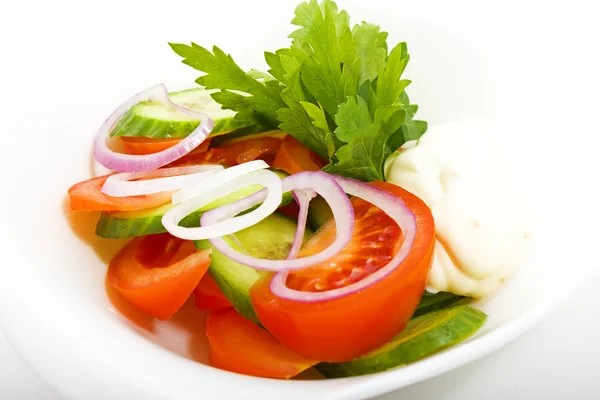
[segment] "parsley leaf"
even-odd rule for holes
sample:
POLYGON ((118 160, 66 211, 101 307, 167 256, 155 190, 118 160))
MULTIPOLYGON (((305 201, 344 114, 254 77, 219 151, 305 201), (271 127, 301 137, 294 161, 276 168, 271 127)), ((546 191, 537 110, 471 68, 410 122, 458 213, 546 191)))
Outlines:
POLYGON ((389 154, 387 147, 388 140, 396 133, 404 121, 406 113, 401 104, 390 105, 378 108, 372 120, 366 101, 358 95, 355 99, 350 97, 340 108, 336 118, 337 127, 335 133, 338 138, 346 143, 336 153, 339 162, 327 169, 329 172, 366 181, 384 180, 382 171, 385 160, 389 154), (358 163, 354 160, 362 160, 358 163))
POLYGON ((238 118, 269 126, 278 126, 278 121, 276 115, 276 110, 286 105, 281 99, 281 93, 283 86, 277 81, 260 82, 256 77, 256 73, 247 73, 238 66, 232 58, 216 46, 213 47, 213 53, 193 42, 190 46, 183 44, 176 44, 170 43, 171 48, 179 55, 184 58, 183 62, 198 70, 207 73, 195 81, 208 89, 221 89, 221 92, 214 93, 212 97, 226 109, 230 109, 238 112, 238 118), (245 94, 236 93, 231 90, 244 93, 245 94))
POLYGON ((282 92, 281 96, 288 107, 277 110, 277 116, 281 122, 280 129, 292 135, 324 159, 329 159, 329 154, 325 139, 326 133, 320 128, 313 124, 309 116, 302 105, 302 102, 310 102, 311 97, 307 94, 301 81, 299 71, 295 71, 288 80, 288 85, 282 92))
POLYGON ((304 49, 301 61, 300 70, 301 79, 306 88, 331 116, 336 115, 338 106, 345 100, 344 87, 342 83, 342 75, 338 31, 346 28, 344 19, 340 19, 334 2, 322 2, 323 10, 318 4, 316 0, 312 0, 310 4, 302 3, 296 10, 296 17, 291 22, 304 27, 292 33, 290 37, 297 39, 296 43, 298 48, 304 49), (343 25, 338 27, 336 23, 343 25))
POLYGON ((351 34, 356 41, 356 48, 355 57, 360 66, 359 69, 360 73, 358 83, 359 85, 366 81, 372 81, 376 79, 381 69, 386 65, 387 51, 387 46, 386 42, 387 36, 387 32, 380 32, 380 28, 376 25, 364 22, 354 27, 351 34))

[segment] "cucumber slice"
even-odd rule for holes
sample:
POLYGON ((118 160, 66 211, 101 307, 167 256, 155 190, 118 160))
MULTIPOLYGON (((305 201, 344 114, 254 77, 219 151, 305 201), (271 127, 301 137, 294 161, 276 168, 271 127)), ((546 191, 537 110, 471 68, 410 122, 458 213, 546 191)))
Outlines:
POLYGON ((241 128, 226 134, 220 135, 214 138, 211 144, 214 147, 222 147, 251 139, 258 139, 264 137, 273 137, 282 139, 288 134, 280 130, 274 130, 258 125, 254 125, 246 128, 241 128))
POLYGON ((430 293, 426 291, 422 297, 412 318, 415 318, 428 313, 448 307, 466 298, 465 296, 457 295, 453 293, 447 292, 430 293))
MULTIPOLYGON (((127 238, 167 232, 163 226, 161 220, 164 214, 172 208, 173 204, 165 204, 165 205, 149 209, 137 211, 119 212, 102 212, 98 221, 95 232, 98 237, 115 239, 127 238)), ((198 226, 202 210, 191 214, 182 220, 180 226, 191 227, 198 226)))
POLYGON ((426 357, 458 343, 473 335, 483 324, 488 316, 482 312, 465 305, 456 305, 451 307, 429 313, 413 319, 408 323, 406 328, 393 339, 381 347, 363 356, 348 362, 340 363, 320 363, 316 369, 326 377, 331 378, 355 376, 379 372, 402 366, 426 357))
POLYGON ((327 222, 333 215, 330 207, 328 203, 321 196, 317 196, 311 200, 309 204, 308 217, 308 222, 313 229, 317 230, 327 222))
MULTIPOLYGON (((273 259, 281 259, 285 258, 291 247, 297 226, 296 222, 279 213, 274 213, 259 223, 244 230, 238 232, 225 239, 228 243, 238 251, 245 252, 255 257, 273 259)), ((211 256, 211 263, 208 272, 234 307, 242 316, 258 324, 260 324, 253 308, 249 291, 256 281, 265 276, 267 272, 255 270, 232 260, 213 248, 208 240, 196 241, 196 246, 201 249, 212 249, 211 256)), ((313 233, 306 230, 305 240, 313 233)))
MULTIPOLYGON (((166 232, 161 221, 164 214, 175 206, 171 204, 165 204, 165 205, 145 210, 122 212, 105 212, 101 213, 100 218, 96 226, 96 235, 105 238, 128 238, 166 232)), ((180 226, 191 227, 198 227, 200 218, 203 212, 241 199, 250 195, 256 192, 263 187, 259 185, 252 185, 240 189, 211 203, 186 217, 180 222, 180 226)), ((290 191, 283 194, 281 207, 293 201, 293 197, 290 191)), ((278 171, 274 171, 282 178, 288 175, 284 172, 278 171)))
MULTIPOLYGON (((112 132, 110 136, 141 136, 158 139, 186 137, 198 126, 199 121, 179 112, 173 108, 163 103, 146 101, 133 106, 122 118, 112 132)), ((252 124, 247 121, 243 121, 235 118, 235 112, 231 110, 225 110, 209 95, 216 90, 207 90, 203 88, 198 88, 178 92, 170 93, 169 98, 175 103, 190 109, 204 112, 212 118, 215 125, 210 135, 229 132, 252 124)))

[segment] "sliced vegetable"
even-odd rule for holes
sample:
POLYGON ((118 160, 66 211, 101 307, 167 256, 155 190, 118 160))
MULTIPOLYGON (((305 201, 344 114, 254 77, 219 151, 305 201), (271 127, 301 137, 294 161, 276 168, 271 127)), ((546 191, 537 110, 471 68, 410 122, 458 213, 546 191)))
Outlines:
MULTIPOLYGON (((224 239, 237 250, 258 257, 270 259, 284 259, 289 252, 293 242, 297 226, 294 220, 275 212, 257 224, 228 236, 224 239)), ((199 249, 211 249, 211 265, 208 272, 214 279, 224 294, 239 313, 248 319, 258 323, 252 304, 249 291, 253 284, 266 274, 265 273, 240 264, 227 257, 222 253, 212 247, 209 240, 195 242, 199 249)), ((313 233, 308 230, 305 234, 305 240, 313 233)))
POLYGON ((330 207, 322 197, 318 196, 311 200, 308 211, 308 222, 314 230, 318 229, 331 219, 333 215, 330 207))
POLYGON ((241 130, 237 130, 239 131, 232 132, 215 139, 215 147, 224 147, 229 146, 234 144, 238 144, 248 140, 252 140, 264 138, 274 138, 282 140, 288 135, 283 131, 279 130, 275 130, 255 132, 248 133, 241 130))
MULTIPOLYGON (((173 166, 180 166, 204 164, 210 163, 215 164, 221 164, 227 166, 233 166, 259 159, 271 164, 285 134, 280 131, 272 131, 249 135, 246 134, 235 139, 223 140, 211 140, 215 145, 211 148, 203 152, 197 149, 171 164, 173 166)), ((230 134, 222 135, 223 139, 228 139, 230 134)), ((216 139, 212 136, 207 139, 216 139)))
MULTIPOLYGON (((96 227, 96 235, 106 238, 127 238, 166 232, 162 222, 162 218, 167 212, 176 206, 172 204, 166 204, 158 207, 136 211, 114 212, 102 212, 96 227)), ((206 211, 239 200, 257 192, 263 188, 259 185, 252 185, 240 189, 228 195, 224 196, 201 208, 193 212, 180 221, 179 225, 186 227, 196 227, 200 226, 200 216, 206 211)), ((282 200, 280 206, 288 205, 293 199, 291 193, 288 192, 283 194, 282 200)), ((276 172, 280 177, 284 176, 282 172, 276 172)))
POLYGON ((199 282, 210 264, 209 251, 197 250, 192 242, 183 241, 168 234, 161 234, 136 238, 126 245, 114 258, 110 264, 107 275, 107 281, 128 301, 143 311, 161 320, 165 320, 171 317, 185 302, 199 282))
POLYGON ((282 139, 284 135, 280 135, 279 131, 274 131, 267 127, 259 125, 251 125, 229 132, 214 136, 210 136, 212 146, 217 147, 238 139, 243 140, 248 137, 262 135, 269 136, 278 137, 282 139))
POLYGON ((319 364, 317 368, 324 376, 331 378, 355 376, 379 372, 398 367, 418 360, 431 355, 456 344, 466 339, 475 333, 484 323, 487 317, 484 313, 465 305, 458 305, 429 313, 413 319, 407 324, 406 328, 389 342, 367 354, 348 362, 331 364, 327 363, 319 364))
POLYGON ((101 189, 102 192, 110 196, 121 197, 136 196, 154 194, 167 191, 172 191, 180 189, 187 185, 194 184, 202 181, 213 174, 224 169, 221 165, 198 165, 196 166, 165 168, 153 171, 129 173, 117 173, 108 176, 101 189))
MULTIPOLYGON (((364 270, 353 267, 348 270, 348 275, 338 284, 324 286, 315 284, 313 275, 315 270, 322 274, 323 265, 289 275, 284 270, 274 275, 271 284, 271 289, 276 296, 291 300, 307 302, 326 301, 356 293, 382 280, 399 268, 409 255, 416 235, 417 223, 415 215, 400 198, 393 195, 385 190, 377 188, 378 184, 387 185, 382 182, 374 182, 372 186, 359 181, 337 176, 336 179, 347 193, 361 198, 376 207, 375 211, 384 212, 386 217, 391 219, 392 224, 388 229, 370 237, 371 242, 362 242, 362 248, 371 248, 379 251, 374 258, 365 259, 366 264, 364 270), (386 245, 390 238, 394 240, 401 235, 402 239, 398 249, 386 245), (306 282, 296 281, 298 277, 306 282), (302 276, 307 272, 309 276, 302 276)), ((340 268, 335 261, 328 266, 330 271, 340 272, 340 268)), ((379 217, 370 222, 378 225, 383 217, 379 217)), ((388 184, 392 190, 394 185, 388 184)))
POLYGON ((200 152, 194 151, 166 165, 165 167, 182 167, 199 165, 206 164, 214 164, 216 163, 211 161, 211 149, 204 152, 200 152))
MULTIPOLYGON (((307 267, 324 261, 332 257, 344 248, 351 238, 354 221, 354 213, 348 198, 334 178, 330 175, 319 171, 298 173, 289 176, 283 180, 284 191, 311 190, 323 196, 332 206, 335 224, 338 228, 335 232, 333 241, 326 247, 321 248, 319 252, 301 258, 290 260, 272 260, 256 258, 250 255, 241 253, 232 248, 222 237, 210 238, 213 246, 233 260, 242 264, 250 266, 256 269, 277 271, 299 269, 307 267)), ((206 213, 202 216, 201 223, 209 225, 226 220, 263 200, 257 192, 256 198, 250 197, 206 213)))
POLYGON ((206 190, 205 192, 176 206, 165 214, 162 219, 163 226, 172 234, 183 239, 198 240, 225 236, 254 225, 270 215, 279 207, 282 199, 282 182, 278 175, 268 170, 258 170, 206 190), (251 185, 262 185, 264 189, 246 198, 225 206, 212 210, 214 216, 220 217, 235 204, 258 199, 247 207, 224 218, 208 222, 201 219, 201 227, 189 228, 179 226, 180 221, 198 209, 221 197, 232 193, 242 188, 251 185), (242 215, 234 216, 250 208, 260 202, 261 204, 255 209, 242 215))
POLYGON ((417 308, 415 312, 411 318, 415 318, 428 313, 445 308, 449 307, 466 298, 463 296, 458 295, 448 292, 439 292, 434 294, 426 291, 423 295, 417 308))
POLYGON ((292 193, 295 200, 298 205, 299 209, 297 217, 298 223, 298 228, 295 234, 293 243, 289 253, 285 259, 292 260, 297 257, 304 240, 309 203, 317 194, 311 190, 297 190, 292 193))
MULTIPOLYGON (((325 301, 310 302, 286 299, 276 296, 271 289, 272 277, 264 277, 254 285, 250 291, 254 308, 261 323, 287 348, 306 357, 333 362, 347 361, 360 356, 386 343, 402 330, 413 314, 424 291, 433 253, 434 240, 434 222, 430 210, 420 199, 403 189, 391 184, 376 182, 372 185, 402 200, 415 216, 416 224, 415 236, 410 251, 400 266, 395 268, 385 277, 345 296, 325 301)), ((309 295, 327 293, 368 279, 391 264, 405 241, 394 219, 381 209, 359 198, 352 198, 355 215, 355 222, 351 241, 340 253, 322 263, 306 269, 291 272, 285 282, 288 289, 309 295)), ((335 234, 334 224, 330 222, 321 228, 302 248, 300 255, 316 253, 331 243, 335 234)))
MULTIPOLYGON (((110 136, 143 137, 157 139, 182 138, 188 136, 200 123, 200 118, 194 118, 182 113, 166 102, 159 102, 150 100, 141 102, 130 108, 121 119, 112 132, 110 136)), ((248 123, 235 118, 235 112, 227 109, 222 109, 220 104, 214 101, 211 96, 215 91, 202 88, 196 88, 167 94, 168 98, 175 104, 192 111, 201 112, 209 115, 214 122, 214 127, 210 135, 228 132, 249 125, 248 123)))
POLYGON ((187 186, 176 193, 173 197, 173 203, 176 204, 182 203, 221 185, 236 178, 243 176, 251 172, 268 168, 268 164, 261 160, 256 160, 244 164, 229 168, 200 183, 187 186))
MULTIPOLYGON (((142 136, 138 137, 128 137, 122 136, 120 139, 124 149, 125 153, 135 155, 142 155, 153 154, 174 146, 182 140, 182 138, 156 139, 147 138, 142 136)), ((203 153, 207 151, 210 145, 212 137, 210 137, 205 140, 187 156, 199 153, 203 153)))
MULTIPOLYGON (((257 271, 249 267, 242 265, 231 260, 213 248, 207 239, 202 241, 196 241, 196 246, 200 249, 211 250, 211 266, 209 269, 209 274, 215 281, 227 299, 239 314, 255 323, 259 323, 250 299, 249 292, 251 286, 265 274, 261 271, 257 271)), ((241 247, 236 239, 236 235, 231 235, 226 240, 230 241, 232 245, 241 247)))
POLYGON ((214 126, 213 121, 205 114, 193 111, 177 105, 171 102, 168 97, 166 87, 161 84, 150 88, 145 91, 133 96, 113 112, 102 125, 97 134, 94 144, 94 157, 97 162, 108 169, 118 172, 136 172, 149 171, 159 168, 172 162, 187 154, 197 147, 208 137, 214 126), (201 120, 200 124, 184 139, 175 145, 156 153, 148 155, 135 155, 116 153, 107 146, 107 140, 113 127, 129 109, 142 101, 161 101, 171 106, 181 113, 189 117, 201 120))
MULTIPOLYGON (((171 204, 165 204, 158 207, 136 211, 112 212, 102 212, 96 227, 95 234, 101 237, 114 239, 127 238, 156 234, 167 232, 161 221, 164 214, 175 206, 171 204)), ((191 214, 180 222, 180 226, 199 226, 199 220, 203 211, 198 211, 191 214)))
MULTIPOLYGON (((280 208, 279 207, 278 211, 292 219, 297 219, 300 211, 299 206, 294 202, 292 202, 280 208)), ((285 194, 290 192, 286 192, 285 194)))
POLYGON ((318 361, 302 357, 285 348, 268 332, 241 316, 231 307, 211 312, 207 319, 206 330, 210 348, 209 359, 212 366, 233 372, 249 375, 263 377, 288 379, 315 365, 318 361))
POLYGON ((101 189, 109 175, 106 175, 81 182, 74 185, 68 190, 71 211, 133 211, 157 207, 171 202, 173 193, 172 191, 153 194, 151 195, 124 197, 114 197, 102 193, 101 189))
POLYGON ((209 274, 205 274, 202 278, 198 286, 194 289, 195 305, 202 310, 214 310, 229 307, 233 306, 232 305, 214 280, 209 274))
POLYGON ((271 164, 273 168, 282 170, 290 174, 305 171, 317 171, 323 168, 327 163, 316 154, 309 149, 292 136, 288 134, 283 140, 275 158, 271 164))
POLYGON ((268 136, 254 137, 255 135, 249 137, 236 140, 211 149, 211 153, 209 158, 210 162, 213 162, 229 166, 233 166, 254 160, 261 159, 271 163, 281 145, 282 141, 280 138, 268 136))
MULTIPOLYGON (((154 139, 143 137, 121 137, 121 143, 126 154, 139 155, 145 155, 157 153, 173 146, 180 142, 181 138, 158 139, 154 139)), ((201 146, 208 142, 206 139, 201 146)))

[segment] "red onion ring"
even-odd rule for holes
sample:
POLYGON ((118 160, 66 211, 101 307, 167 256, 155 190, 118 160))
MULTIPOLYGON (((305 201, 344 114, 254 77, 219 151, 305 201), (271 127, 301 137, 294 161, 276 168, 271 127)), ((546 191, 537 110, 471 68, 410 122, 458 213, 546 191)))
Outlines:
MULTIPOLYGON (((268 170, 258 170, 223 183, 176 206, 163 215, 161 221, 166 230, 174 236, 187 240, 202 240, 229 235, 243 229, 256 224, 276 211, 282 200, 282 181, 276 173, 268 170), (209 225, 201 223, 200 227, 187 228, 179 225, 180 221, 186 216, 220 198, 250 185, 260 185, 266 188, 254 194, 261 193, 262 198, 258 201, 263 203, 254 210, 244 215, 236 216, 237 212, 226 218, 220 218, 209 225)), ((226 205, 213 210, 213 215, 220 216, 223 210, 228 210, 230 205, 226 205)), ((247 197, 239 201, 248 202, 247 197)), ((251 200, 255 198, 251 196, 251 200)))
POLYGON ((98 131, 94 144, 93 154, 96 161, 104 167, 117 172, 141 172, 155 170, 178 159, 187 154, 200 145, 208 136, 213 129, 214 123, 208 115, 185 108, 174 103, 169 99, 167 90, 164 84, 159 84, 133 96, 119 107, 107 118, 98 131), (106 142, 113 128, 130 108, 143 101, 161 101, 168 104, 180 112, 201 121, 198 127, 184 139, 175 145, 160 152, 148 155, 133 155, 117 153, 108 148, 106 142))
POLYGON ((356 180, 335 176, 336 181, 340 184, 346 193, 359 197, 379 208, 390 216, 401 228, 404 238, 403 242, 397 253, 387 265, 361 280, 348 286, 322 292, 307 292, 290 289, 286 284, 288 272, 282 271, 275 274, 271 281, 270 286, 272 293, 281 298, 304 303, 327 301, 350 295, 373 285, 386 277, 399 267, 408 255, 412 247, 416 234, 417 227, 415 215, 406 205, 403 200, 392 195, 386 191, 356 180))
POLYGON ((299 208, 297 227, 290 251, 286 259, 291 260, 297 258, 300 249, 303 242, 307 219, 310 200, 316 196, 316 193, 312 190, 293 190, 293 196, 299 208))
MULTIPOLYGON (((332 244, 321 252, 310 256, 291 260, 272 260, 255 258, 239 252, 234 249, 221 237, 211 238, 210 241, 214 248, 236 262, 261 270, 282 271, 300 269, 322 262, 332 257, 343 249, 351 239, 354 222, 354 211, 351 203, 342 188, 331 175, 320 171, 310 172, 306 171, 291 175, 283 179, 283 191, 298 190, 311 190, 321 195, 331 207, 336 225, 336 236, 332 244)), ((261 202, 261 196, 257 195, 263 191, 249 197, 204 213, 201 219, 201 226, 210 225, 231 217, 261 202)))
POLYGON ((224 183, 256 171, 269 168, 269 166, 264 160, 254 160, 252 161, 241 164, 225 169, 202 181, 202 182, 184 187, 173 195, 172 200, 172 204, 178 204, 191 199, 199 195, 215 188, 223 184, 224 183))
POLYGON ((186 185, 193 184, 204 180, 218 171, 222 171, 224 167, 220 165, 213 165, 206 164, 202 165, 179 167, 163 168, 153 171, 126 173, 118 173, 110 175, 106 180, 101 189, 104 194, 115 197, 138 196, 176 190, 180 189, 186 185), (150 178, 147 180, 137 180, 135 179, 150 178))

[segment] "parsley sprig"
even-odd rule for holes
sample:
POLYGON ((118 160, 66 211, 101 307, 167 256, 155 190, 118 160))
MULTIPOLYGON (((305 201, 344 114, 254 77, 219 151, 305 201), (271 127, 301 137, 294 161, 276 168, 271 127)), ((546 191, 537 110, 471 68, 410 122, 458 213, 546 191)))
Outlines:
POLYGON ((405 142, 419 138, 427 130, 427 122, 412 119, 419 108, 411 104, 405 90, 411 81, 401 78, 409 59, 406 43, 399 43, 388 52, 387 33, 380 30, 379 26, 364 22, 351 28, 347 11, 338 11, 336 3, 330 0, 313 0, 299 4, 291 24, 300 27, 289 36, 292 40, 290 47, 264 53, 269 68, 268 74, 254 70, 245 73, 230 56, 214 45, 212 52, 196 44, 170 44, 173 50, 182 57, 184 63, 204 73, 196 82, 208 89, 220 89, 211 96, 224 108, 237 111, 236 118, 272 128, 277 127, 290 134, 330 163, 323 169, 329 172, 366 181, 383 180, 383 168, 386 158, 405 142))

